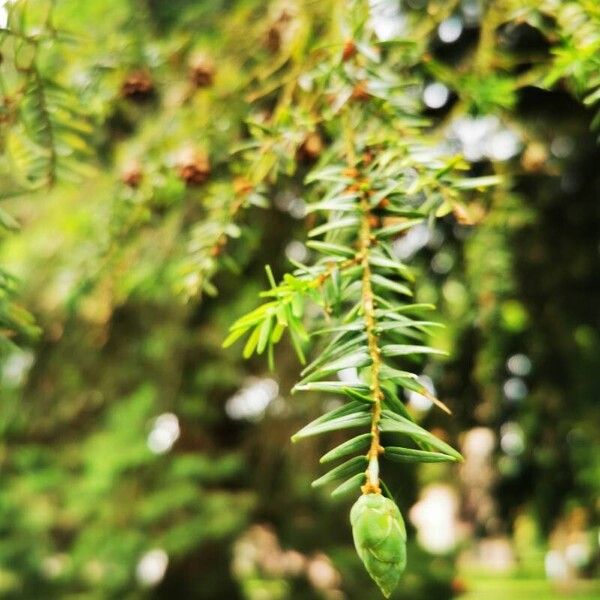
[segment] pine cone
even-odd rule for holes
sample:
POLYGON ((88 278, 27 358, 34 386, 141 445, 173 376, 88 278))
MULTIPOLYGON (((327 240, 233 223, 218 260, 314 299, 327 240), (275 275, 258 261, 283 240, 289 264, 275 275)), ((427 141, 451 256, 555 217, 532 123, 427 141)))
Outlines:
POLYGON ((142 102, 151 98, 154 93, 154 84, 150 75, 147 71, 139 70, 129 74, 121 86, 121 93, 122 97, 130 99, 137 102, 142 102))
POLYGON ((137 188, 140 184, 142 180, 143 176, 143 172, 140 164, 136 161, 132 161, 132 162, 126 165, 121 174, 121 179, 124 184, 132 188, 137 188))
POLYGON ((342 61, 347 62, 356 55, 357 50, 354 40, 350 39, 345 42, 342 53, 342 61))
POLYGON ((209 87, 213 85, 215 73, 215 67, 212 61, 204 55, 197 55, 191 59, 189 64, 190 70, 190 79, 197 88, 209 87))
POLYGON ((548 153, 545 146, 539 142, 532 142, 526 146, 521 159, 521 164, 525 171, 529 173, 535 173, 542 172, 546 166, 548 159, 548 153))
POLYGON ((379 494, 367 494, 360 497, 351 509, 350 516, 355 547, 369 574, 379 587, 386 598, 390 596, 406 566, 406 532, 403 518, 396 504, 391 500, 379 494))
POLYGON ((178 167, 178 173, 181 179, 188 185, 199 185, 205 182, 210 175, 211 169, 208 156, 204 153, 193 151, 185 151, 182 155, 178 167))
POLYGON ((270 24, 264 35, 263 46, 270 52, 274 54, 279 52, 285 39, 289 37, 290 26, 293 24, 294 18, 294 14, 286 8, 283 8, 270 24))
POLYGON ((274 54, 280 51, 282 41, 282 35, 280 29, 277 24, 273 24, 272 26, 268 28, 264 36, 263 45, 270 53, 274 54))
POLYGON ((311 132, 306 137, 298 149, 297 156, 298 160, 306 162, 313 162, 318 159, 323 149, 323 140, 318 132, 311 132))
POLYGON ((371 95, 368 90, 366 82, 362 81, 358 81, 360 82, 356 83, 352 91, 351 98, 355 100, 361 101, 365 101, 369 99, 371 95))

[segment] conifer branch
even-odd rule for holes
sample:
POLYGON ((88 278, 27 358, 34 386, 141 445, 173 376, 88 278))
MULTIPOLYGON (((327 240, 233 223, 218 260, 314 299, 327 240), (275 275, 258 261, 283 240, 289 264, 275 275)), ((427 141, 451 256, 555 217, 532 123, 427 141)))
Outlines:
POLYGON ((373 400, 373 405, 371 411, 371 444, 367 455, 368 465, 366 474, 367 482, 362 488, 363 494, 374 493, 381 494, 381 489, 379 483, 379 456, 384 450, 380 443, 380 435, 379 424, 381 417, 383 398, 380 379, 381 359, 381 352, 376 331, 375 302, 371 278, 370 257, 369 253, 373 239, 370 222, 371 216, 367 191, 363 191, 360 201, 360 207, 362 212, 360 236, 360 247, 362 271, 362 290, 361 301, 367 339, 368 350, 371 359, 370 374, 370 388, 373 400))

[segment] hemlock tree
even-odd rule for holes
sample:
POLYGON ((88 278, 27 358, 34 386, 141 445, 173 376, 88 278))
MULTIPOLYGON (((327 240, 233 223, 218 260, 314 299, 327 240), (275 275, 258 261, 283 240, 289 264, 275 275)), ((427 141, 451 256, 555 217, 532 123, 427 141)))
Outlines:
MULTIPOLYGON (((270 288, 260 294, 265 301, 232 324, 225 348, 244 337, 243 358, 266 354, 271 369, 277 369, 285 332, 304 368, 293 390, 333 396, 337 403, 293 435, 293 441, 328 433, 341 442, 321 456, 321 464, 339 463, 313 482, 314 487, 336 484, 331 496, 352 498, 350 521, 357 554, 385 596, 390 597, 407 565, 406 528, 391 485, 397 463, 457 463, 459 451, 420 425, 403 400, 405 393, 418 394, 450 414, 420 376, 427 358, 444 353, 429 342, 439 326, 432 303, 421 299, 441 284, 416 261, 416 269, 399 257, 398 246, 437 226, 480 226, 480 238, 467 243, 465 275, 490 343, 481 350, 477 378, 486 395, 493 394, 510 341, 500 317, 519 328, 519 306, 493 302, 511 294, 512 261, 504 227, 493 227, 507 210, 520 228, 535 219, 523 206, 517 173, 505 162, 522 151, 521 172, 543 171, 549 158, 545 143, 534 130, 519 136, 521 99, 529 90, 561 87, 592 110, 591 130, 597 126, 600 97, 600 10, 594 0, 573 2, 413 2, 401 7, 393 1, 253 2, 93 2, 20 0, 6 5, 7 23, 0 33, 4 196, 9 207, 0 219, 11 236, 45 293, 22 301, 13 277, 0 272, 0 322, 4 357, 43 333, 44 339, 27 385, 7 394, 14 412, 21 394, 72 399, 52 423, 43 400, 29 418, 11 416, 4 428, 20 458, 8 480, 6 526, 13 541, 21 534, 10 515, 19 513, 18 482, 29 466, 66 487, 70 471, 89 470, 79 487, 94 502, 109 502, 111 494, 133 499, 139 517, 119 551, 102 533, 116 524, 67 492, 59 503, 66 512, 42 526, 47 546, 74 559, 56 581, 53 593, 93 584, 99 568, 113 573, 103 593, 122 594, 132 576, 127 567, 142 550, 145 527, 156 527, 169 554, 184 556, 199 543, 233 538, 248 521, 255 500, 246 491, 210 489, 215 480, 226 486, 244 470, 237 452, 218 451, 218 436, 197 446, 212 456, 176 455, 163 473, 152 472, 144 498, 127 488, 127 471, 152 468, 152 456, 143 452, 143 425, 163 404, 156 398, 184 396, 186 411, 212 425, 211 406, 194 409, 194 395, 220 388, 194 379, 193 354, 201 349, 214 357, 215 368, 229 359, 231 381, 241 382, 240 365, 217 350, 229 316, 248 305, 249 290, 220 310, 205 300, 223 290, 231 298, 241 273, 270 252, 259 249, 279 227, 274 213, 258 214, 274 203, 305 220, 309 230, 299 253, 289 252, 290 271, 276 279, 282 262, 266 269, 270 288), (108 439, 91 429, 82 447, 77 439, 61 442, 65 464, 46 459, 38 443, 55 437, 77 417, 86 423, 100 409, 108 439), (19 239, 39 235, 48 257, 56 228, 68 231, 56 273, 48 273, 34 243, 19 249, 19 239), (205 309, 221 327, 205 345, 190 338, 187 328, 205 309), (477 121, 491 127, 477 149, 462 130, 477 121), (71 373, 62 375, 65 357, 85 347, 90 352, 71 373), (207 488, 201 516, 193 512, 194 484, 207 488), (36 209, 53 190, 66 195, 54 209, 36 209), (143 332, 154 320, 149 306, 166 324, 157 337, 143 332), (100 457, 112 444, 121 449, 118 460, 105 463, 100 457), (454 46, 466 25, 474 40, 454 46), (132 339, 118 326, 120 313, 133 330, 132 339), (159 488, 172 485, 174 499, 165 502, 159 488), (42 223, 28 224, 36 210, 47 210, 42 223), (80 395, 91 377, 99 394, 80 395), (118 362, 145 360, 131 373, 118 362), (95 187, 89 198, 78 195, 77 185, 95 187), (71 326, 79 319, 92 325, 88 332, 71 326), (487 270, 485 253, 498 248, 487 270), (98 560, 94 540, 105 547, 98 560), (446 57, 441 42, 453 45, 446 57), (106 396, 122 400, 105 406, 106 396), (38 316, 38 325, 21 303, 38 316)), ((9 593, 31 593, 38 584, 34 577, 24 584, 18 581, 9 593)), ((463 314, 450 328, 455 343, 470 319, 463 314)), ((15 543, 6 562, 26 562, 24 547, 15 543)), ((23 526, 34 539, 36 520, 23 526)))
POLYGON ((234 324, 225 346, 248 333, 243 356, 266 352, 273 366, 274 347, 287 328, 300 360, 304 362, 303 343, 309 339, 303 323, 306 301, 313 301, 321 310, 322 318, 310 318, 315 336, 326 338, 316 358, 301 372, 303 377, 294 389, 346 396, 348 402, 320 417, 295 434, 293 440, 344 429, 367 430, 323 455, 321 462, 346 460, 312 483, 314 487, 342 481, 332 495, 362 492, 364 496, 354 505, 351 519, 357 552, 386 597, 391 594, 404 568, 406 533, 402 517, 380 477, 380 457, 396 462, 437 462, 461 460, 459 453, 415 423, 401 399, 401 389, 420 393, 448 412, 444 404, 432 396, 415 374, 402 368, 408 358, 437 351, 420 343, 429 329, 437 324, 424 316, 430 306, 401 300, 411 296, 412 271, 395 257, 389 241, 461 203, 461 190, 483 188, 496 182, 494 175, 470 179, 459 174, 468 167, 458 156, 444 156, 444 150, 425 132, 411 88, 415 84, 408 69, 416 48, 388 44, 383 57, 368 23, 369 13, 359 7, 346 24, 347 41, 340 40, 307 76, 309 90, 297 92, 299 107, 308 101, 332 141, 316 169, 307 174, 306 184, 314 184, 314 200, 308 202, 307 213, 327 217, 309 232, 307 246, 320 256, 311 267, 301 264, 278 285, 268 270, 272 288, 262 294, 269 300, 234 324), (353 381, 338 381, 337 372, 356 369, 357 375, 353 381), (398 435, 413 442, 407 446, 398 435))

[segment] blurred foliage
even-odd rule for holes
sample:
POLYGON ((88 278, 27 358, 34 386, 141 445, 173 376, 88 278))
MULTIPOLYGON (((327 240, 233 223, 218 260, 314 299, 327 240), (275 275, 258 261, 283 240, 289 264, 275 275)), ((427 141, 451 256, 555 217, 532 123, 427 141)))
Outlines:
MULTIPOLYGON (((323 118, 354 91, 347 82, 322 77, 329 56, 341 56, 354 31, 343 26, 347 6, 342 1, 291 1, 20 0, 6 4, 7 19, 0 32, 0 172, 0 534, 0 596, 4 598, 361 598, 380 597, 352 550, 347 502, 310 489, 320 454, 347 435, 290 447, 289 435, 333 405, 317 394, 288 398, 299 371, 293 348, 285 339, 275 348, 277 375, 267 374, 259 358, 244 364, 235 350, 221 348, 231 322, 251 309, 266 280, 262 266, 269 262, 277 279, 289 270, 289 258, 303 262, 317 256, 303 242, 315 222, 303 203, 316 197, 302 186, 308 170, 331 159, 339 149, 340 131, 323 118), (331 92, 332 104, 314 91, 331 92)), ((409 565, 394 599, 451 598, 472 586, 471 598, 500 590, 514 598, 549 595, 548 587, 525 579, 543 577, 543 554, 584 538, 590 553, 568 568, 587 580, 580 597, 595 597, 598 566, 600 292, 598 288, 600 209, 597 133, 600 18, 596 1, 371 1, 378 52, 402 57, 402 94, 376 84, 372 71, 362 73, 382 105, 408 99, 415 126, 447 154, 463 154, 468 177, 502 179, 490 194, 474 189, 439 210, 436 224, 395 239, 395 252, 416 271, 416 302, 435 303, 446 328, 433 333, 431 344, 450 355, 414 364, 454 412, 453 419, 408 405, 416 420, 459 446, 476 426, 494 431, 492 495, 497 515, 482 522, 467 515, 470 538, 441 556, 420 546, 411 514, 421 488, 436 480, 465 489, 452 465, 400 465, 385 476, 409 528, 409 565), (464 549, 498 535, 511 539, 520 580, 473 583, 455 559, 464 549)), ((368 43, 357 49, 370 61, 374 51, 368 43)), ((359 106, 353 129, 362 130, 359 106)), ((577 586, 563 592, 577 598, 577 586)))

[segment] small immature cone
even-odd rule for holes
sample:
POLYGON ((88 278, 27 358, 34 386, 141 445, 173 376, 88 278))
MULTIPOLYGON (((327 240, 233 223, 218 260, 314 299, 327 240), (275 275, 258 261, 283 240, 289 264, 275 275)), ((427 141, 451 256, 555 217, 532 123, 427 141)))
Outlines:
POLYGON ((211 168, 208 155, 201 151, 198 151, 193 148, 186 148, 180 154, 177 166, 179 176, 188 186, 199 185, 205 182, 209 177, 211 173, 211 168))
POLYGON ((352 58, 356 54, 357 50, 354 40, 350 39, 345 42, 342 53, 342 59, 345 63, 352 58))
POLYGON ((198 88, 208 87, 213 85, 215 73, 215 66, 211 59, 201 54, 192 56, 189 63, 190 71, 190 78, 193 84, 198 88))
POLYGON ((129 73, 128 75, 121 85, 121 93, 122 97, 130 99, 136 102, 143 102, 151 98, 154 93, 154 84, 151 76, 149 72, 145 70, 140 70, 129 73))
POLYGON ((318 132, 310 132, 305 138, 303 142, 299 147, 297 153, 297 159, 306 162, 312 162, 318 159, 323 149, 324 145, 322 138, 318 132))
POLYGON ((138 188, 143 178, 143 171, 141 166, 138 161, 131 161, 126 165, 121 173, 121 179, 124 184, 132 188, 138 188))
POLYGON ((406 532, 403 518, 396 504, 391 500, 379 494, 367 494, 361 496, 351 509, 350 518, 355 546, 358 554, 371 577, 377 584, 387 599, 398 583, 406 565, 406 532))
POLYGON ((367 86, 366 82, 362 81, 358 81, 355 85, 352 91, 351 98, 358 101, 363 101, 367 100, 371 97, 369 92, 367 86))

